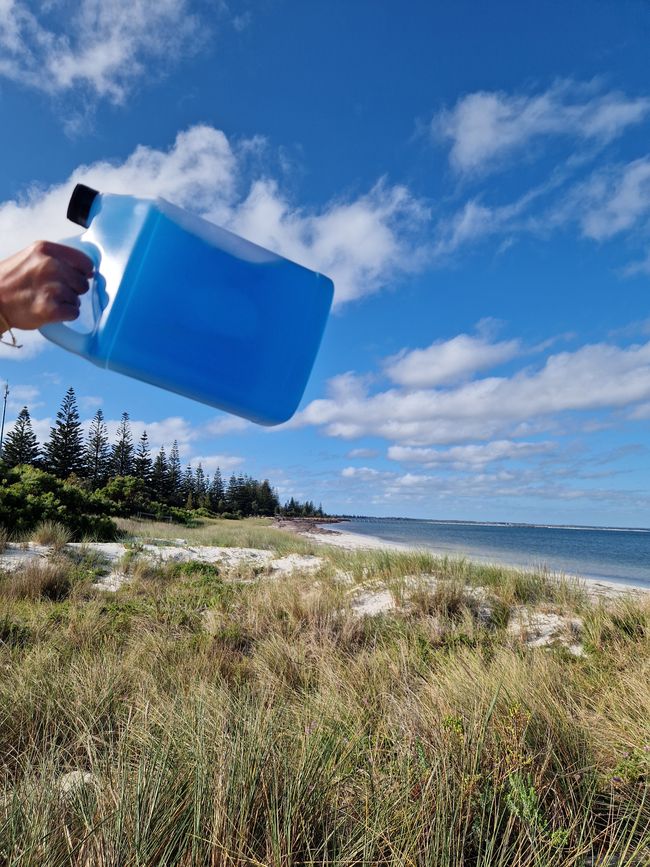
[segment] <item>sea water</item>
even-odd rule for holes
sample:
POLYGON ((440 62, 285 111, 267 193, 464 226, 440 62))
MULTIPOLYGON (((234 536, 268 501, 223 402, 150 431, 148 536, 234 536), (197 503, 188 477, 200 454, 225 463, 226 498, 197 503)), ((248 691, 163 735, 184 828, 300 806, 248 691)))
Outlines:
POLYGON ((338 530, 428 549, 444 555, 461 556, 481 562, 491 562, 527 568, 545 567, 551 570, 584 577, 627 583, 650 588, 650 529, 581 527, 423 520, 392 518, 354 518, 334 525, 328 524, 327 529, 338 530))

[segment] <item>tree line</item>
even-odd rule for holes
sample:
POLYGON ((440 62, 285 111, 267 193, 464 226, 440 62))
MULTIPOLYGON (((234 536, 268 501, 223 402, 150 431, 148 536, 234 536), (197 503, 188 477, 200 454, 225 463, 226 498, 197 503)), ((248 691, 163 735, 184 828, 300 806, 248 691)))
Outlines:
POLYGON ((293 498, 281 506, 277 492, 266 478, 261 482, 245 474, 233 474, 226 482, 218 466, 211 477, 201 466, 181 465, 178 443, 174 441, 168 455, 163 447, 152 457, 147 430, 135 444, 128 412, 123 412, 114 442, 110 442, 102 409, 97 409, 85 438, 79 415, 74 388, 68 388, 47 441, 41 447, 34 432, 28 407, 23 407, 11 431, 7 434, 1 453, 2 464, 8 468, 26 465, 42 470, 60 479, 71 481, 90 492, 100 492, 115 504, 118 512, 130 514, 149 509, 159 515, 166 510, 173 516, 176 510, 190 510, 235 517, 284 515, 293 516, 323 516, 322 506, 315 507, 312 502, 301 503, 293 498))

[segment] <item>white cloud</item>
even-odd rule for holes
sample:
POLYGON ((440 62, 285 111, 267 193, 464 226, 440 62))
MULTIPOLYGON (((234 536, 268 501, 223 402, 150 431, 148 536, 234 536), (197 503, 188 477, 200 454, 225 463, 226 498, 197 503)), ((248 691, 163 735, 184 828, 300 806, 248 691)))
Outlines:
MULTIPOLYGON (((20 331, 14 328, 13 332, 20 347, 15 347, 6 342, 0 343, 0 359, 6 359, 14 361, 18 361, 27 360, 39 354, 43 347, 45 342, 38 331, 20 331)), ((10 340, 10 335, 6 334, 3 340, 10 340)))
POLYGON ((525 459, 533 456, 547 454, 555 448, 555 444, 551 442, 532 442, 505 440, 497 440, 486 443, 457 446, 444 450, 403 446, 391 446, 388 450, 388 459, 406 463, 420 463, 430 468, 448 466, 458 470, 475 470, 493 462, 525 459))
POLYGON ((282 195, 275 181, 261 180, 254 183, 246 199, 232 216, 230 227, 238 233, 332 278, 336 287, 336 304, 376 292, 397 275, 420 269, 424 261, 424 253, 410 240, 428 216, 428 212, 404 186, 389 186, 383 182, 377 183, 370 191, 351 202, 333 202, 323 211, 316 214, 293 208, 282 195))
POLYGON ((103 405, 104 399, 100 396, 86 395, 88 396, 81 396, 79 399, 79 405, 82 409, 86 410, 90 410, 99 408, 103 405))
POLYGON ((574 352, 564 352, 549 356, 541 369, 524 369, 509 377, 489 377, 447 389, 404 390, 397 388, 373 394, 366 389, 337 399, 327 398, 313 401, 296 417, 294 425, 319 425, 331 436, 349 439, 362 436, 379 436, 401 445, 426 446, 482 441, 498 437, 526 436, 535 431, 535 426, 566 412, 591 412, 629 407, 650 399, 650 342, 622 348, 608 344, 587 345, 574 352))
POLYGON ((226 416, 203 424, 202 429, 205 435, 219 436, 242 431, 253 427, 252 423, 242 418, 235 416, 226 416))
POLYGON ((479 371, 497 366, 513 358, 521 351, 519 341, 513 340, 494 343, 484 337, 462 334, 446 341, 436 341, 425 349, 405 350, 385 360, 385 370, 389 378, 397 384, 411 388, 432 387, 453 383, 466 378, 479 371))
POLYGON ((453 167, 460 172, 476 172, 498 165, 508 156, 544 136, 561 136, 604 144, 619 136, 631 125, 641 123, 650 113, 650 98, 629 98, 617 91, 599 93, 595 85, 583 85, 563 80, 538 95, 480 91, 463 96, 452 109, 440 112, 433 118, 431 127, 433 135, 451 143, 450 159, 453 167))
POLYGON ((367 448, 357 448, 350 450, 347 454, 347 458, 358 458, 367 459, 377 457, 379 453, 377 449, 367 448))
MULTIPOLYGON (((183 417, 169 417, 161 420, 147 421, 139 419, 130 419, 130 426, 135 444, 146 429, 150 447, 152 451, 158 451, 162 445, 168 454, 175 439, 178 443, 181 453, 188 453, 192 444, 199 436, 199 430, 183 417)), ((121 419, 105 419, 107 429, 110 442, 114 443, 121 419)), ((83 426, 87 429, 90 424, 90 419, 86 419, 83 426)))
MULTIPOLYGON (((65 217, 69 197, 75 183, 82 182, 101 191, 145 197, 162 197, 244 235, 251 240, 334 278, 337 304, 378 291, 396 275, 418 267, 420 257, 411 240, 425 213, 419 202, 403 187, 378 183, 368 193, 348 202, 336 201, 310 211, 291 205, 274 181, 247 179, 247 163, 251 148, 259 148, 258 139, 230 143, 223 132, 207 125, 198 125, 179 133, 169 151, 140 146, 122 163, 99 162, 78 168, 65 183, 44 190, 34 187, 21 198, 0 203, 0 257, 8 255, 39 238, 58 240, 75 233, 65 217)), ((35 332, 21 332, 18 337, 25 346, 21 357, 32 357, 45 343, 35 332)), ((20 354, 5 346, 0 355, 20 359, 20 354)))
POLYGON ((575 216, 579 223, 584 236, 597 240, 605 240, 633 227, 650 214, 650 156, 625 164, 612 167, 596 173, 584 183, 578 186, 569 194, 564 210, 564 214, 575 216))
POLYGON ((200 463, 204 471, 212 473, 219 467, 222 473, 230 471, 240 466, 244 463, 244 458, 232 455, 222 454, 213 454, 211 455, 205 455, 193 456, 191 459, 192 465, 196 468, 200 463))
POLYGON ((377 469, 368 467, 354 467, 350 466, 342 469, 341 474, 342 478, 355 478, 364 480, 373 479, 378 477, 382 474, 377 469))
POLYGON ((9 385, 9 391, 6 405, 8 410, 18 412, 26 405, 31 412, 31 408, 42 406, 42 401, 38 400, 41 391, 36 387, 31 385, 15 385, 4 381, 0 381, 0 407, 4 400, 5 387, 9 385))
POLYGON ((0 0, 0 75, 25 86, 51 94, 63 93, 79 86, 98 96, 120 104, 136 81, 151 77, 155 69, 163 69, 185 54, 193 52, 206 36, 206 23, 193 13, 187 0, 80 0, 76 3, 58 2, 46 4, 17 0, 0 0))

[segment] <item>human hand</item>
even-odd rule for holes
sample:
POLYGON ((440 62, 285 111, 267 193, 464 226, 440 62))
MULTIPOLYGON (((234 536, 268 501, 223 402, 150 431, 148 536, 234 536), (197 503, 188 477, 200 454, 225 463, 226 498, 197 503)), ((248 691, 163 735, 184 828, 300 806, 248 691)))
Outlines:
POLYGON ((27 248, 0 262, 0 313, 10 327, 22 329, 35 329, 49 323, 74 320, 79 316, 80 298, 89 288, 88 281, 93 272, 94 264, 90 258, 76 249, 48 241, 38 241, 27 248))

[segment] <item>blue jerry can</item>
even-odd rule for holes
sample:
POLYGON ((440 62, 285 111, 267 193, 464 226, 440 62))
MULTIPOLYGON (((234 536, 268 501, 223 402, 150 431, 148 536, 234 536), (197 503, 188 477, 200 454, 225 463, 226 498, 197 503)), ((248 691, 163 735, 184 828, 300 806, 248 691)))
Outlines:
POLYGON ((86 334, 61 323, 44 326, 40 331, 54 343, 104 367, 266 425, 282 423, 293 415, 303 394, 319 346, 333 298, 333 281, 158 198, 154 200, 101 193, 78 184, 70 200, 67 217, 86 228, 81 237, 63 242, 83 250, 94 260, 96 268, 91 288, 94 323, 86 334))

